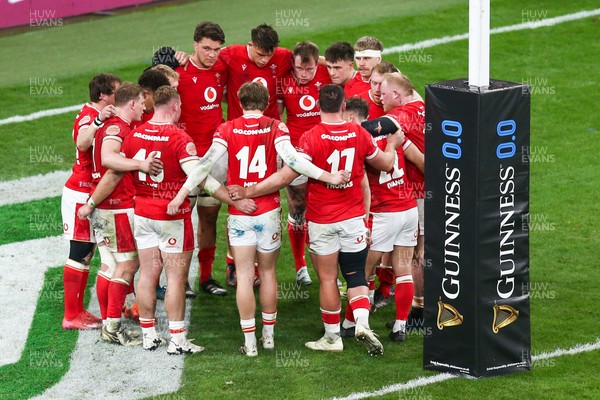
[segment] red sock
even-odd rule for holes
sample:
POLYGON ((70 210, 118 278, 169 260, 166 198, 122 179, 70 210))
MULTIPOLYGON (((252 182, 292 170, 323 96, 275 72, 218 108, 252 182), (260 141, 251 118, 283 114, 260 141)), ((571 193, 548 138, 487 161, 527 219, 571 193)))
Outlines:
POLYGON ((79 315, 79 299, 81 286, 81 282, 84 272, 83 273, 84 265, 69 259, 65 265, 63 273, 64 295, 64 305, 65 309, 64 314, 64 318, 71 321, 79 315))
POLYGON ((155 327, 155 320, 154 318, 150 319, 144 318, 140 318, 139 321, 140 322, 140 326, 142 329, 153 328, 155 327))
POLYGON ((306 234, 305 224, 300 226, 292 224, 288 219, 287 229, 291 247, 295 263, 296 272, 297 271, 304 266, 306 266, 305 254, 305 250, 306 234))
POLYGON ((212 275, 213 262, 214 262, 216 246, 210 246, 212 247, 207 247, 200 250, 198 254, 198 258, 200 266, 200 283, 206 282, 212 275))
POLYGON ((370 303, 368 297, 369 296, 356 296, 356 297, 350 300, 349 303, 349 308, 351 308, 353 312, 354 311, 358 309, 363 309, 370 310, 370 303))
POLYGON ((135 294, 135 289, 133 284, 132 283, 129 287, 129 291, 128 291, 127 295, 131 294, 135 294))
POLYGON ((81 280, 79 300, 78 304, 79 310, 80 313, 84 311, 85 310, 84 305, 84 299, 87 287, 88 278, 90 273, 89 269, 89 265, 85 265, 86 269, 83 272, 82 278, 81 280))
POLYGON ((125 280, 121 278, 113 278, 110 282, 108 293, 107 318, 121 318, 122 311, 126 296, 128 292, 130 284, 125 280))
POLYGON ((395 294, 396 312, 396 320, 407 320, 411 307, 412 303, 412 299, 414 294, 414 287, 411 274, 401 275, 396 278, 395 294))
POLYGON ((339 324, 340 322, 340 310, 334 311, 329 311, 321 309, 322 319, 322 321, 326 324, 339 324))
POLYGON ((99 304, 101 315, 102 320, 106 320, 107 316, 108 303, 109 295, 108 296, 109 291, 110 279, 107 278, 100 273, 99 273, 97 277, 96 288, 96 292, 99 304))
POLYGON ((351 304, 348 301, 347 303, 345 313, 345 319, 352 322, 355 322, 351 304))
POLYGON ((226 263, 228 264, 235 265, 235 263, 233 257, 228 253, 227 252, 226 259, 226 263))
POLYGON ((378 278, 380 283, 379 288, 380 293, 385 297, 387 297, 390 295, 391 287, 394 283, 394 274, 392 269, 388 268, 378 268, 378 278))
POLYGON ((374 290, 375 290, 375 275, 370 275, 368 279, 368 287, 369 291, 374 290))

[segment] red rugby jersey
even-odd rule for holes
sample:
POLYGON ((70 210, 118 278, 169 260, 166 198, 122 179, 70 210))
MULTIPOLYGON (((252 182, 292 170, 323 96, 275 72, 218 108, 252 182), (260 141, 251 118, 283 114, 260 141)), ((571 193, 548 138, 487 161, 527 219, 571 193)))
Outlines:
POLYGON ((183 219, 191 212, 188 198, 183 204, 179 214, 172 216, 166 213, 168 204, 176 195, 185 182, 187 177, 181 166, 183 162, 199 159, 193 140, 184 131, 172 124, 164 123, 155 123, 151 121, 130 132, 125 141, 122 150, 128 158, 143 160, 153 151, 159 151, 158 156, 164 164, 164 169, 159 175, 153 176, 140 171, 133 174, 133 181, 136 193, 135 204, 135 214, 148 218, 158 220, 170 220, 183 219))
MULTIPOLYGON (((289 140, 289 133, 284 123, 266 116, 246 114, 232 121, 225 122, 215 132, 214 141, 228 148, 228 185, 252 186, 262 181, 277 172, 277 156, 275 144, 283 140, 289 140)), ((279 191, 254 199, 258 207, 252 215, 259 215, 272 210, 280 206, 280 198, 279 191)), ((230 206, 229 213, 239 215, 247 215, 230 206)))
POLYGON ((317 166, 334 174, 341 169, 351 171, 351 177, 348 183, 335 186, 309 178, 306 193, 306 219, 310 221, 323 224, 337 222, 365 215, 363 196, 361 181, 364 175, 364 166, 365 160, 374 157, 379 151, 370 134, 358 124, 345 122, 331 123, 322 123, 305 133, 300 140, 299 151, 317 166))
MULTIPOLYGON (((65 186, 70 189, 81 192, 90 193, 92 186, 93 156, 91 147, 86 151, 79 151, 76 147, 76 159, 72 169, 72 173, 66 182, 65 186)), ((100 110, 92 106, 91 103, 86 103, 77 115, 74 122, 72 133, 73 139, 76 145, 80 130, 87 128, 100 113, 100 110)))
POLYGON ((279 47, 276 48, 272 57, 265 67, 261 68, 256 65, 250 58, 248 54, 248 49, 246 45, 231 45, 221 50, 218 57, 226 64, 228 72, 227 89, 228 111, 228 121, 242 116, 243 112, 241 106, 237 97, 237 93, 244 82, 258 82, 264 85, 268 89, 269 95, 269 104, 263 115, 273 118, 279 119, 279 115, 277 107, 277 87, 285 75, 290 72, 292 65, 292 57, 293 53, 291 50, 279 47))
MULTIPOLYGON (((108 169, 102 166, 101 157, 101 150, 104 143, 109 140, 115 140, 122 144, 125 139, 131 130, 129 122, 117 116, 113 116, 104 122, 101 128, 96 132, 93 147, 93 172, 92 176, 94 185, 92 193, 108 169)), ((125 173, 122 178, 113 191, 108 197, 97 205, 97 208, 104 209, 119 209, 134 208, 134 203, 133 198, 135 194, 132 177, 130 173, 125 173)))

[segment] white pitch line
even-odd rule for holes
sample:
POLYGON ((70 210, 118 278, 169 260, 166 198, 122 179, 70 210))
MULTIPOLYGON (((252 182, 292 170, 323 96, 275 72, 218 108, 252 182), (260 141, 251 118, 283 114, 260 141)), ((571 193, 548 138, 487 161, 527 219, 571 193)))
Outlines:
MULTIPOLYGON (((446 373, 442 373, 433 376, 417 378, 406 382, 387 386, 375 391, 369 392, 357 392, 344 397, 336 397, 330 399, 332 400, 357 400, 374 397, 377 397, 392 393, 413 389, 444 381, 462 376, 446 373)), ((567 349, 557 349, 548 353, 542 353, 532 357, 532 361, 544 360, 559 357, 565 355, 573 355, 581 353, 588 352, 600 349, 600 338, 597 341, 592 343, 579 344, 567 349)))
MULTIPOLYGON (((562 23, 577 20, 593 16, 600 15, 600 9, 593 9, 595 10, 584 11, 551 18, 528 22, 502 27, 495 28, 490 30, 490 34, 494 34, 529 29, 535 29, 543 27, 553 26, 562 23)), ((431 47, 452 42, 468 39, 468 33, 433 39, 426 40, 410 44, 406 44, 385 49, 382 54, 390 54, 431 47)), ((15 116, 0 120, 0 126, 8 124, 34 120, 41 118, 79 110, 83 104, 60 108, 40 111, 24 116, 15 116)))
POLYGON ((15 180, 5 181, 0 181, 0 206, 21 203, 53 197, 60 196, 64 185, 72 171, 54 171, 49 173, 36 175, 15 180))
MULTIPOLYGON (((28 335, 38 301, 38 297, 44 284, 45 271, 49 268, 64 265, 68 252, 67 241, 60 236, 46 238, 8 244, 0 246, 0 305, 0 359, 0 366, 17 362, 21 357, 28 335)), ((54 300, 62 301, 62 283, 53 288, 47 288, 46 294, 54 300)), ((60 320, 55 322, 60 325, 60 320)))
POLYGON ((0 120, 0 126, 12 123, 16 123, 30 121, 38 119, 45 117, 63 114, 68 112, 79 111, 83 107, 83 103, 78 105, 76 105, 53 109, 39 111, 23 116, 19 115, 0 120))
MULTIPOLYGON (((490 34, 494 34, 510 32, 529 29, 535 29, 552 26, 562 23, 587 18, 593 16, 600 15, 600 9, 593 9, 595 10, 584 11, 551 18, 528 22, 502 27, 495 28, 490 30, 490 34)), ((426 40, 410 44, 405 44, 384 49, 383 54, 388 54, 399 53, 419 49, 427 48, 439 45, 468 39, 468 33, 426 40)))

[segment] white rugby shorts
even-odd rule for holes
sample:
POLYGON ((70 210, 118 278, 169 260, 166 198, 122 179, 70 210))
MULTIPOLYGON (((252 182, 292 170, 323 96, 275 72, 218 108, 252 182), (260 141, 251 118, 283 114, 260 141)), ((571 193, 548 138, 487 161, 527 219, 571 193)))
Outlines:
POLYGON ((125 253, 136 252, 136 246, 133 232, 134 230, 134 208, 122 209, 100 209, 96 208, 90 217, 92 225, 96 231, 96 236, 102 238, 112 253, 118 254, 125 253))
POLYGON ((256 216, 242 215, 229 215, 228 220, 228 233, 230 245, 234 247, 239 246, 256 246, 257 251, 265 253, 272 252, 280 248, 282 231, 281 222, 281 209, 278 208, 256 216))
POLYGON ((162 251, 168 253, 180 253, 194 250, 195 245, 194 240, 194 232, 190 215, 183 219, 173 220, 156 220, 143 217, 138 215, 134 215, 134 234, 138 250, 157 247, 162 251))
POLYGON ((366 234, 367 230, 362 216, 333 223, 323 224, 308 221, 308 231, 309 251, 318 255, 328 255, 339 251, 353 253, 361 251, 366 248, 366 234))
POLYGON ((369 248, 375 251, 386 253, 392 251, 395 246, 401 246, 412 247, 417 245, 418 227, 418 211, 416 206, 408 210, 399 212, 394 212, 372 213, 372 228, 371 233, 372 244, 369 248))
POLYGON ((77 212, 80 207, 86 203, 89 197, 89 193, 76 191, 63 186, 61 202, 61 210, 63 226, 63 235, 65 239, 70 240, 89 242, 96 242, 95 234, 90 221, 87 219, 82 220, 77 216, 77 212))

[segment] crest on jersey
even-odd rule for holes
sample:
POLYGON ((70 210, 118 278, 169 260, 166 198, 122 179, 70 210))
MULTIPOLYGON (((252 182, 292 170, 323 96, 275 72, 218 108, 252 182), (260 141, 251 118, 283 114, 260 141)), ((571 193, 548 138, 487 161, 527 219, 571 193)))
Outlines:
POLYGON ((114 136, 119 134, 120 132, 120 127, 117 125, 112 125, 108 127, 105 132, 107 136, 114 136))
POLYGON ((186 150, 189 155, 196 156, 197 154, 196 148, 194 143, 192 142, 188 142, 186 146, 186 150))
POLYGON ((318 88, 316 89, 320 89, 320 88, 322 84, 319 80, 318 82, 315 83, 315 86, 318 88))
POLYGON ((197 77, 193 76, 195 77, 192 77, 192 81, 194 82, 195 85, 197 82, 197 77))
POLYGON ((275 64, 271 64, 270 67, 272 69, 272 73, 275 74, 277 69, 277 65, 275 64))
POLYGON ((79 121, 78 125, 81 126, 91 121, 91 117, 88 115, 86 115, 79 121))
POLYGON ((207 102, 212 103, 217 99, 217 92, 215 88, 210 86, 206 88, 204 92, 204 97, 207 102))
POLYGON ((252 82, 257 82, 261 84, 266 88, 268 88, 268 85, 266 79, 261 77, 257 77, 253 79, 252 82))
POLYGON ((289 134, 289 131, 285 123, 281 122, 280 122, 278 126, 278 129, 284 132, 289 134))
POLYGON ((312 110, 315 106, 316 105, 316 101, 312 96, 308 95, 303 95, 299 100, 299 107, 305 111, 309 111, 312 110))
POLYGON ((242 70, 245 71, 247 67, 247 65, 246 64, 242 64, 242 70))

